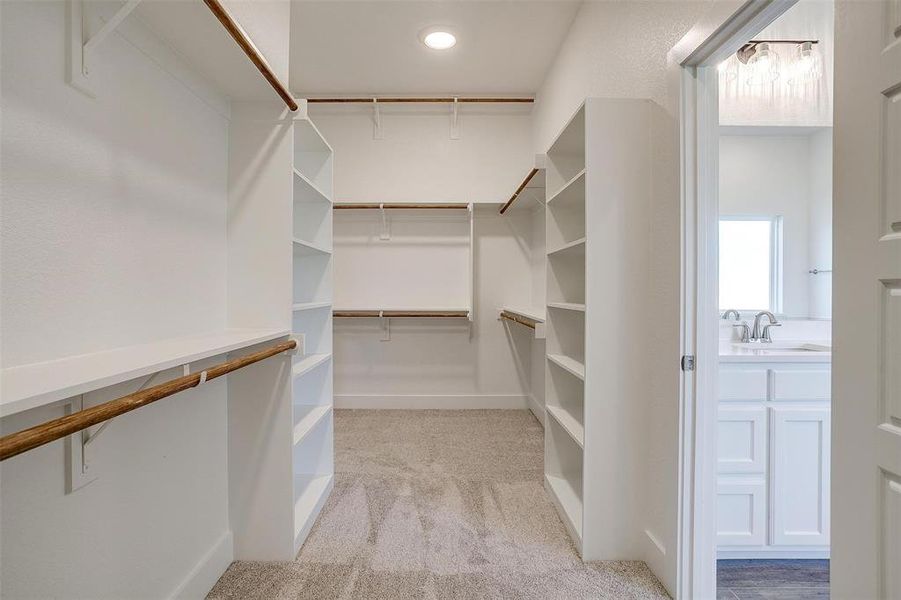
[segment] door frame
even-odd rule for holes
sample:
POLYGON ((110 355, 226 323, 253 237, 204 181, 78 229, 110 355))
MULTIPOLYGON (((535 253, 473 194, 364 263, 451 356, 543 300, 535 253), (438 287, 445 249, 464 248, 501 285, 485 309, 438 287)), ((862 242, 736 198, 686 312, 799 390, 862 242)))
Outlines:
POLYGON ((718 64, 795 4, 798 0, 719 0, 669 53, 669 80, 676 83, 678 90, 670 90, 679 100, 681 225, 681 304, 680 347, 683 356, 694 356, 694 371, 682 371, 680 390, 678 502, 677 527, 677 598, 687 600, 716 598, 716 475, 718 324, 711 316, 718 313, 718 64))

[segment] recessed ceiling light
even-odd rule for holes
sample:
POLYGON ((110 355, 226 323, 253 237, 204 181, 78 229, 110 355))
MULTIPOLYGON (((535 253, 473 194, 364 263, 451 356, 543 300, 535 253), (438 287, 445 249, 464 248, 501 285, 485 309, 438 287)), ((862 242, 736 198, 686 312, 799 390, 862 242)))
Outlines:
POLYGON ((422 33, 421 38, 422 42, 429 48, 437 50, 445 50, 453 47, 456 43, 456 37, 450 32, 440 28, 430 28, 422 33))

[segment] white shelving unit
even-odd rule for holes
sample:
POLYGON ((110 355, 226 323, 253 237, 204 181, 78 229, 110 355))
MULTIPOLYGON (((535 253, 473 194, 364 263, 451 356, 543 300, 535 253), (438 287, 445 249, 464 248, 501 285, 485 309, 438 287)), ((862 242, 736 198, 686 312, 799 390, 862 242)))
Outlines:
POLYGON ((614 522, 615 515, 628 515, 635 500, 627 475, 635 458, 631 429, 616 424, 629 423, 643 398, 630 397, 637 367, 629 365, 629 335, 642 330, 631 297, 645 290, 638 287, 647 277, 642 261, 646 253, 635 246, 627 231, 646 226, 650 190, 648 185, 650 105, 647 101, 587 99, 546 152, 546 238, 547 250, 545 399, 546 403, 546 487, 584 560, 614 559, 630 554, 636 535, 625 520, 614 522))
POLYGON ((304 353, 294 357, 291 373, 293 434, 294 552, 298 552, 333 486, 334 467, 332 329, 332 179, 333 151, 312 122, 305 115, 294 122, 293 249, 292 275, 293 287, 292 330, 296 336, 304 336, 304 353))

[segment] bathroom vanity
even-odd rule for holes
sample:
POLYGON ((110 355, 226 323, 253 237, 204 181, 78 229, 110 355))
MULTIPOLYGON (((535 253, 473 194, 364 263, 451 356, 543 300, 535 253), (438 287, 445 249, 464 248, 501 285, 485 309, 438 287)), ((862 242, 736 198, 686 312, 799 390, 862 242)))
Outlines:
POLYGON ((720 349, 717 466, 717 541, 719 558, 825 558, 829 556, 830 390, 830 346, 812 343, 741 344, 723 340, 720 349))

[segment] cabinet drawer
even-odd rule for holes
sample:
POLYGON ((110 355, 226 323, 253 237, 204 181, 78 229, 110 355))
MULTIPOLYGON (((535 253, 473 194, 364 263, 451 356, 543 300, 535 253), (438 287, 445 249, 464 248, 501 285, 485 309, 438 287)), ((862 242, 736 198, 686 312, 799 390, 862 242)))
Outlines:
POLYGON ((746 369, 734 370, 721 368, 719 372, 719 399, 725 401, 763 401, 767 400, 768 378, 766 369, 746 369))
POLYGON ((829 370, 785 370, 779 369, 772 372, 773 380, 773 400, 829 401, 831 394, 831 374, 829 370))
POLYGON ((764 480, 733 479, 720 477, 717 486, 717 544, 724 546, 762 546, 766 544, 766 485, 764 480))
POLYGON ((767 426, 766 411, 765 407, 743 407, 721 406, 718 412, 717 465, 719 473, 766 473, 766 430, 767 426))

